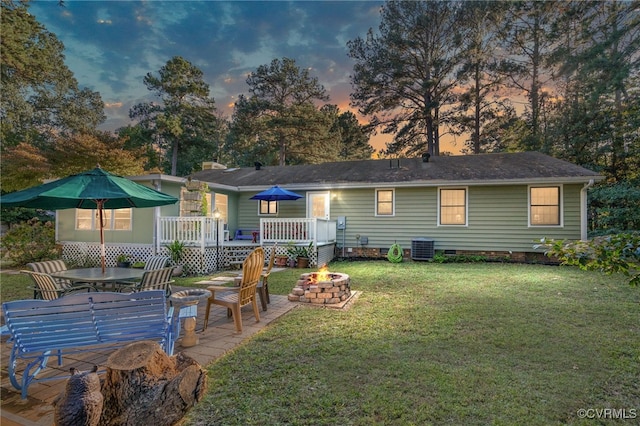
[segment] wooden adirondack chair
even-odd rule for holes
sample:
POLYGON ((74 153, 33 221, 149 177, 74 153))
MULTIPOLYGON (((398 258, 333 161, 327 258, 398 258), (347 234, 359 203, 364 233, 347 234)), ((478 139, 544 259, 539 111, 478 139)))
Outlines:
POLYGON ((243 263, 242 275, 242 279, 239 287, 208 286, 208 290, 212 292, 212 296, 208 299, 203 331, 207 329, 211 305, 214 304, 228 308, 228 315, 232 316, 234 321, 237 332, 242 333, 242 328, 241 307, 251 304, 256 318, 256 323, 260 321, 259 312, 256 297, 256 290, 264 264, 264 251, 260 246, 250 253, 243 263))

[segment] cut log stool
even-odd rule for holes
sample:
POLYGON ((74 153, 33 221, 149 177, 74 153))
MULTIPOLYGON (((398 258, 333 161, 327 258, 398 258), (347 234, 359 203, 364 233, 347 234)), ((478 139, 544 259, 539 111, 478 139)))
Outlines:
POLYGON ((169 357, 156 342, 144 341, 131 344, 116 351, 108 358, 106 375, 102 388, 104 398, 101 425, 137 426, 144 424, 159 426, 170 426, 182 419, 188 410, 200 400, 206 391, 206 371, 194 360, 181 353, 175 356, 169 357))

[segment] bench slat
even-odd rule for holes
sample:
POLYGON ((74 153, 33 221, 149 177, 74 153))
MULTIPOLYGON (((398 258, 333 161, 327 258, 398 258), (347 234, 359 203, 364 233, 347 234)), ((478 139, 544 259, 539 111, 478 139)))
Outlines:
POLYGON ((7 329, 11 333, 13 345, 10 361, 9 372, 11 383, 22 392, 22 397, 26 398, 28 385, 33 381, 40 370, 45 367, 49 356, 56 352, 60 364, 63 354, 82 352, 121 346, 134 341, 151 340, 159 342, 171 356, 173 349, 172 321, 173 309, 167 308, 164 290, 152 290, 129 294, 117 293, 82 293, 74 294, 50 301, 40 300, 28 300, 7 302, 3 303, 7 329), (17 359, 33 359, 23 372, 21 384, 17 381, 15 368, 17 359))

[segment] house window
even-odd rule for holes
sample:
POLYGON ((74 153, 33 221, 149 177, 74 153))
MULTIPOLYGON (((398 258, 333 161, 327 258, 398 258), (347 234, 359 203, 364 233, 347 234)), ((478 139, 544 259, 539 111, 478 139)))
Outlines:
POLYGON ((552 187, 530 187, 530 226, 558 226, 561 224, 560 211, 560 187, 556 186, 552 187))
MULTIPOLYGON (((122 230, 127 231, 131 230, 132 214, 132 209, 128 208, 123 209, 107 209, 103 210, 103 228, 106 230, 122 230)), ((76 230, 95 230, 99 229, 99 212, 95 209, 76 209, 76 230)))
POLYGON ((212 207, 212 211, 216 209, 220 212, 220 217, 224 224, 228 223, 228 195, 224 194, 215 193, 214 198, 214 204, 212 207))
POLYGON ((467 221, 467 190, 464 188, 460 188, 456 189, 439 189, 439 211, 440 225, 466 225, 467 221))
POLYGON ((260 200, 259 209, 259 214, 266 215, 273 215, 277 214, 278 210, 278 206, 277 201, 270 201, 260 200))
POLYGON ((376 189, 376 216, 393 216, 395 212, 394 200, 395 192, 393 189, 376 189))

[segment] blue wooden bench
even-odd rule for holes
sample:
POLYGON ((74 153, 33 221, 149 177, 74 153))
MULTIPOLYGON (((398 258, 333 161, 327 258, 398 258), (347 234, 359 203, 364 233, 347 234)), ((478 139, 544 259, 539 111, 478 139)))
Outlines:
POLYGON ((234 236, 234 240, 249 240, 253 241, 254 237, 253 234, 254 232, 259 233, 259 231, 258 230, 248 229, 237 229, 234 236))
POLYGON ((149 340, 158 342, 167 354, 172 355, 176 336, 173 321, 173 307, 167 307, 165 293, 161 289, 128 294, 107 292, 97 293, 77 293, 53 300, 23 300, 6 302, 2 304, 6 322, 13 343, 8 368, 10 381, 15 388, 21 391, 22 398, 26 399, 28 386, 33 382, 64 378, 59 376, 36 379, 37 374, 47 366, 48 359, 55 352, 58 359, 58 365, 62 365, 62 355, 121 347, 134 341, 149 340), (18 379, 17 369, 26 363, 21 379, 18 379))

